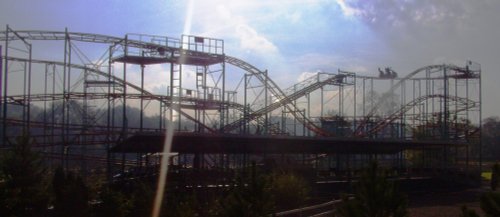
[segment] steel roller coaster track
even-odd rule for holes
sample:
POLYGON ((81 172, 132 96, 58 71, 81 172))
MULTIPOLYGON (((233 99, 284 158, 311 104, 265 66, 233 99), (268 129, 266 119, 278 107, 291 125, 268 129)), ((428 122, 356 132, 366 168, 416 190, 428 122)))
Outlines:
MULTIPOLYGON (((183 49, 181 41, 167 38, 167 44, 163 45, 156 43, 151 43, 135 40, 129 40, 125 38, 96 34, 62 31, 2 31, 0 34, 0 41, 8 41, 21 40, 25 42, 32 40, 46 40, 50 41, 63 40, 71 40, 84 42, 109 44, 114 45, 118 45, 126 43, 127 46, 143 49, 157 50, 160 48, 179 55, 196 55, 197 52, 183 49), (173 43, 168 44, 169 40, 173 43), (175 46, 170 46, 172 44, 175 46)), ((271 104, 268 108, 259 110, 260 112, 253 114, 250 119, 240 120, 232 123, 224 127, 225 131, 229 131, 246 121, 252 120, 261 115, 263 111, 267 111, 280 105, 285 107, 291 111, 299 111, 296 105, 292 104, 293 99, 289 99, 279 87, 267 74, 267 73, 244 61, 234 57, 224 55, 224 61, 245 71, 255 76, 261 83, 267 83, 269 92, 277 98, 278 104, 271 104)), ((305 127, 319 135, 325 136, 329 135, 301 112, 293 112, 293 114, 298 121, 302 123, 305 127)), ((200 125, 211 132, 217 131, 201 123, 188 114, 182 111, 179 107, 173 106, 173 108, 184 116, 200 125)), ((155 95, 133 84, 126 82, 126 85, 135 89, 150 97, 155 98, 155 95)), ((110 76, 101 71, 93 69, 88 69, 95 73, 105 76, 110 76)), ((119 82, 125 83, 125 81, 115 77, 114 79, 119 82)), ((71 67, 81 68, 82 66, 71 64, 71 67)))

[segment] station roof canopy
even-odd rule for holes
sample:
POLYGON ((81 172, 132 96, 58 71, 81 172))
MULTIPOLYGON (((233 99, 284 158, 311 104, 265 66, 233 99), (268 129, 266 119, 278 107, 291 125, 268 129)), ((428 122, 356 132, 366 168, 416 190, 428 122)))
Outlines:
MULTIPOLYGON (((371 139, 342 138, 328 137, 302 137, 292 136, 258 135, 218 134, 196 133, 187 133, 183 132, 174 134, 171 152, 184 153, 205 153, 250 154, 299 154, 303 153, 314 154, 342 153, 361 154, 379 153, 382 154, 393 154, 405 150, 440 149, 444 147, 449 147, 464 146, 468 144, 452 141, 447 142, 437 141, 407 141, 401 140, 371 139)), ((134 135, 112 148, 111 152, 128 153, 155 153, 162 152, 165 138, 165 135, 160 133, 143 133, 134 135)))

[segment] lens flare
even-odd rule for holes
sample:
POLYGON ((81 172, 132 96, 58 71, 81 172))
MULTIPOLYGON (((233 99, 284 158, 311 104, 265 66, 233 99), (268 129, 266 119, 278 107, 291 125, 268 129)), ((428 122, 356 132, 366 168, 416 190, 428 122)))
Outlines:
POLYGON ((159 175, 157 188, 153 210, 152 217, 157 217, 159 216, 163 199, 164 191, 166 184, 168 170, 168 166, 169 156, 171 148, 174 131, 174 127, 173 123, 170 119, 167 123, 165 139, 164 144, 161 161, 160 171, 159 175))
MULTIPOLYGON (((157 189, 153 206, 152 217, 159 217, 164 196, 167 179, 169 158, 170 158, 170 152, 174 133, 173 114, 175 110, 180 109, 179 107, 180 105, 180 97, 176 97, 173 97, 173 92, 171 92, 171 100, 172 100, 170 108, 170 120, 167 121, 166 133, 165 138, 163 149, 159 175, 157 189), (179 99, 179 102, 173 103, 175 98, 179 99)), ((185 21, 184 26, 183 35, 189 35, 191 31, 192 21, 193 5, 193 1, 189 0, 187 8, 185 21)), ((179 62, 182 63, 183 61, 181 55, 179 62)), ((188 43, 183 41, 182 41, 182 43, 188 43)))

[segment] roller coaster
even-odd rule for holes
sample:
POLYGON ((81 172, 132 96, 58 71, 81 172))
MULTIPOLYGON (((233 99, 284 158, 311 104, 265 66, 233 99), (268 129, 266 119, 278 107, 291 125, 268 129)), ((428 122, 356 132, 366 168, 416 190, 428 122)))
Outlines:
POLYGON ((7 148, 15 144, 15 138, 25 131, 34 139, 35 146, 50 159, 56 159, 62 164, 87 169, 106 162, 110 173, 117 164, 120 168, 155 165, 153 161, 168 121, 174 122, 176 135, 173 150, 177 153, 171 163, 187 168, 204 166, 209 160, 212 167, 229 168, 246 167, 249 160, 264 162, 272 155, 280 154, 313 167, 317 170, 351 168, 375 156, 391 161, 393 167, 408 168, 417 165, 409 156, 418 152, 426 159, 439 160, 422 162, 422 167, 464 167, 480 161, 481 93, 481 66, 469 60, 463 67, 447 64, 424 66, 400 78, 392 69, 387 68, 388 76, 381 70, 378 76, 340 70, 333 72, 319 72, 283 90, 273 79, 273 73, 258 68, 240 59, 224 54, 224 40, 199 36, 183 35, 179 38, 141 34, 128 34, 123 37, 65 31, 49 31, 15 30, 7 26, 5 31, 0 32, 1 50, 1 140, 2 147, 7 148), (198 138, 211 139, 218 142, 204 142, 198 138))

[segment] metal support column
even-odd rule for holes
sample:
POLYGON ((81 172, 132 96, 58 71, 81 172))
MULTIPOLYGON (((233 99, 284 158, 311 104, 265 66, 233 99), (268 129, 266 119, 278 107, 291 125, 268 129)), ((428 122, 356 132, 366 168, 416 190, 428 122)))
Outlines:
MULTIPOLYGON (((3 72, 4 74, 3 67, 3 62, 4 60, 2 54, 2 45, 0 45, 0 97, 2 96, 3 78, 3 72)), ((3 122, 6 118, 7 117, 4 117, 2 112, 3 108, 3 103, 1 99, 0 101, 0 114, 2 118, 2 127, 0 128, 4 129, 5 127, 5 126, 3 122)), ((2 142, 1 146, 2 145, 5 145, 3 138, 4 137, 3 130, 2 130, 0 138, 2 142)), ((7 42, 7 39, 6 40, 7 42)))
POLYGON ((28 43, 25 42, 28 47, 28 54, 29 56, 27 65, 28 69, 27 70, 28 76, 27 81, 28 79, 27 89, 28 87, 27 92, 28 98, 26 106, 27 106, 27 113, 28 111, 27 120, 27 133, 29 133, 29 131, 31 128, 31 102, 30 98, 31 94, 32 72, 32 66, 31 68, 32 60, 32 45, 28 43))
MULTIPOLYGON (((113 99, 111 96, 112 91, 111 89, 112 79, 111 81, 112 73, 112 64, 113 46, 110 46, 109 49, 108 65, 107 94, 107 107, 106 111, 107 115, 106 124, 107 122, 106 129, 106 154, 107 152, 106 158, 107 172, 108 180, 110 180, 112 176, 111 171, 112 170, 111 165, 111 153, 110 151, 112 138, 111 131, 111 124, 112 126, 111 119, 111 112, 112 106, 111 108, 111 103, 113 99)), ((114 85, 113 88, 114 90, 114 85)))
POLYGON ((3 70, 3 81, 2 79, 3 85, 3 104, 2 111, 3 115, 2 116, 3 120, 2 127, 2 141, 3 145, 7 145, 7 93, 9 65, 9 60, 8 62, 9 54, 9 25, 7 25, 5 32, 5 62, 3 70))
POLYGON ((3 75, 4 76, 3 83, 3 103, 4 101, 3 108, 3 122, 2 126, 3 130, 2 137, 3 135, 2 141, 3 145, 7 145, 7 104, 8 84, 8 56, 9 36, 9 27, 7 24, 6 28, 5 53, 5 61, 3 75))
POLYGON ((70 71, 71 57, 71 45, 69 36, 67 28, 65 29, 64 52, 64 60, 62 93, 63 91, 62 118, 62 127, 63 125, 62 134, 62 141, 61 160, 62 160, 61 164, 67 171, 68 167, 69 138, 68 140, 69 133, 69 101, 68 103, 69 97, 69 93, 70 87, 69 83, 70 79, 69 75, 71 70, 70 71))
MULTIPOLYGON (((265 104, 264 107, 267 107, 269 102, 268 101, 268 71, 266 70, 263 72, 265 76, 264 93, 265 104)), ((268 127, 269 115, 266 111, 265 116, 265 122, 263 128, 264 126, 264 135, 267 135, 268 133, 268 127)))
MULTIPOLYGON (((143 127, 144 119, 143 121, 144 115, 144 72, 145 66, 142 64, 140 65, 141 69, 141 91, 140 96, 141 94, 140 101, 140 130, 142 133, 144 125, 143 127)), ((141 54, 144 55, 144 53, 141 54)))
POLYGON ((225 68, 225 62, 223 62, 221 63, 222 67, 222 102, 221 107, 222 105, 221 114, 221 118, 222 116, 221 123, 220 127, 221 131, 226 124, 226 122, 228 119, 227 115, 229 114, 228 108, 226 102, 226 87, 225 68))
POLYGON ((249 84, 248 79, 252 77, 250 76, 252 75, 244 73, 244 102, 243 104, 244 108, 244 112, 243 114, 245 123, 243 125, 243 132, 244 134, 248 134, 248 123, 247 119, 250 117, 248 117, 249 111, 249 105, 247 105, 248 101, 247 100, 247 94, 248 82, 249 84))

